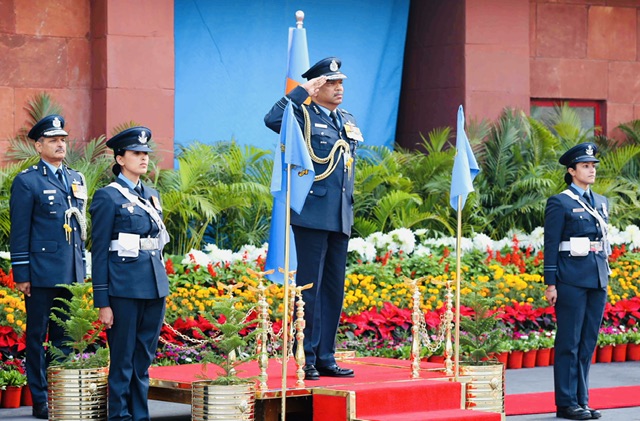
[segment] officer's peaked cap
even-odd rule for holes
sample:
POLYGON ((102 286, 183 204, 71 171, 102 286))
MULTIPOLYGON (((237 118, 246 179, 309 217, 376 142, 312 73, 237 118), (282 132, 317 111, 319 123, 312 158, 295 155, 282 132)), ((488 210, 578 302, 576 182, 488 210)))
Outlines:
POLYGON ((563 154, 559 160, 560 164, 561 164, 567 167, 571 166, 573 164, 581 162, 599 162, 599 159, 595 158, 597 151, 597 146, 593 143, 587 142, 576 145, 563 154))
POLYGON ((311 68, 301 75, 308 80, 321 76, 326 76, 328 80, 346 79, 348 77, 340 72, 341 62, 340 58, 334 57, 329 57, 321 60, 314 64, 311 68))
POLYGON ((127 150, 147 152, 152 152, 152 150, 147 143, 151 140, 152 133, 148 128, 141 126, 129 128, 117 134, 107 141, 107 147, 112 148, 116 154, 119 151, 127 150))
POLYGON ((65 124, 64 118, 61 115, 53 114, 45 117, 38 121, 28 133, 28 137, 36 141, 42 137, 68 136, 68 133, 63 129, 65 124))

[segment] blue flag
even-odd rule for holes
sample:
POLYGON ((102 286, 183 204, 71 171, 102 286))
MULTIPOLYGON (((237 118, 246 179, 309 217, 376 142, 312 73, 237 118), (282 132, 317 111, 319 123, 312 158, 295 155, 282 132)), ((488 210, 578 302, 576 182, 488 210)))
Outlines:
POLYGON ((301 212, 314 180, 315 174, 313 164, 306 146, 302 132, 293 112, 293 106, 290 100, 284 110, 280 135, 280 141, 275 151, 271 190, 274 200, 273 205, 268 249, 265 270, 274 269, 274 274, 268 276, 272 281, 282 283, 284 279, 284 274, 279 272, 279 268, 284 268, 285 256, 285 234, 290 236, 289 267, 290 271, 297 269, 297 257, 295 251, 295 243, 290 226, 287 234, 286 226, 286 214, 288 210, 286 206, 287 182, 289 175, 291 180, 289 184, 290 194, 290 208, 297 213, 301 212), (289 163, 291 167, 291 174, 287 173, 289 163))
POLYGON ((473 181, 476 176, 480 171, 466 134, 464 129, 465 123, 464 111, 462 105, 460 105, 457 118, 456 145, 456 154, 453 167, 450 194, 450 205, 458 212, 458 197, 462 197, 462 208, 464 207, 468 194, 474 190, 473 181))

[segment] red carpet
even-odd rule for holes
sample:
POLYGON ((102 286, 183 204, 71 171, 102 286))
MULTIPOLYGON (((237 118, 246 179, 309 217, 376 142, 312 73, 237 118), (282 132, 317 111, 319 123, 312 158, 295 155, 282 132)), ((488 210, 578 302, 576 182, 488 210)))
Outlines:
MULTIPOLYGON (((296 389, 295 361, 290 360, 287 365, 287 397, 310 395, 313 400, 313 421, 347 421, 355 418, 373 421, 429 421, 433 420, 452 421, 500 421, 501 414, 462 409, 462 389, 460 383, 447 380, 440 363, 421 362, 421 379, 410 379, 411 371, 410 361, 371 357, 349 359, 339 363, 342 367, 355 369, 355 378, 338 378, 322 377, 317 381, 306 381, 304 389, 296 389)), ((162 389, 190 389, 192 382, 202 378, 202 366, 198 364, 149 368, 151 388, 155 390, 162 389)), ((277 397, 281 389, 282 377, 282 366, 274 360, 269 360, 267 390, 259 398, 277 397)), ((239 377, 252 377, 260 374, 256 361, 239 366, 238 371, 239 377)), ((210 364, 207 375, 214 377, 220 369, 210 364)))
MULTIPOLYGON (((630 407, 640 406, 640 386, 623 386, 612 388, 600 388, 590 389, 589 396, 589 405, 594 408, 603 409, 630 407)), ((552 413, 556 411, 553 392, 544 392, 540 393, 505 395, 505 409, 506 415, 522 415, 531 414, 552 413)))

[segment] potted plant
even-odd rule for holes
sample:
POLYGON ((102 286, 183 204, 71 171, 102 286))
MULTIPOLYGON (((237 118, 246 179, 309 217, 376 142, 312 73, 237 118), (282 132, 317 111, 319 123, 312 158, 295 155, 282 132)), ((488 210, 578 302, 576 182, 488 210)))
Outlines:
POLYGON ((20 406, 22 388, 27 382, 26 376, 17 369, 13 367, 4 367, 0 375, 0 383, 4 388, 1 400, 1 406, 4 408, 16 408, 20 406))
POLYGON ((47 371, 49 406, 49 414, 52 419, 104 419, 107 415, 107 385, 109 352, 100 337, 102 332, 98 322, 98 309, 93 307, 91 283, 60 285, 71 292, 71 299, 56 298, 61 305, 53 308, 51 320, 63 329, 67 338, 62 345, 71 351, 66 351, 49 342, 45 343, 52 358, 52 362, 47 371))
POLYGON ((627 344, 628 342, 627 351, 627 360, 632 361, 636 361, 640 360, 640 331, 634 327, 627 332, 627 344))
POLYGON ((460 368, 460 375, 467 377, 466 392, 466 408, 496 412, 504 414, 504 365, 498 362, 494 356, 501 352, 505 338, 505 330, 497 316, 498 311, 492 311, 493 299, 488 297, 484 297, 476 292, 465 297, 465 303, 472 311, 470 315, 461 317, 460 322, 460 342, 462 361, 460 368))
POLYGON ((200 376, 203 380, 192 383, 192 420, 199 420, 210 419, 211 416, 217 416, 221 419, 236 420, 253 420, 255 412, 255 378, 242 378, 238 376, 238 366, 257 357, 252 339, 261 332, 259 328, 250 329, 257 321, 247 321, 248 314, 240 308, 240 299, 233 297, 229 298, 225 297, 217 301, 212 307, 216 316, 210 313, 202 313, 212 326, 211 330, 207 332, 198 327, 197 330, 208 343, 207 349, 201 353, 203 370, 200 376), (212 369, 211 364, 216 364, 212 369))

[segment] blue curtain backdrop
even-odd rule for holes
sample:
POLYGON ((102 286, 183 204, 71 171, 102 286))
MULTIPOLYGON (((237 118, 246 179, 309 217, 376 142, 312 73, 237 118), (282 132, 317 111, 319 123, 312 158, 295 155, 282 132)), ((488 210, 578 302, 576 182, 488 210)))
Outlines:
POLYGON ((345 93, 342 107, 354 114, 365 137, 365 144, 394 146, 409 5, 409 0, 234 0, 175 0, 175 139, 177 144, 187 144, 195 140, 205 143, 234 139, 239 143, 271 149, 279 137, 264 126, 262 117, 284 93, 287 59, 288 28, 295 26, 295 11, 303 10, 311 64, 327 56, 338 56, 343 60, 342 71, 349 77, 344 81, 345 93))

